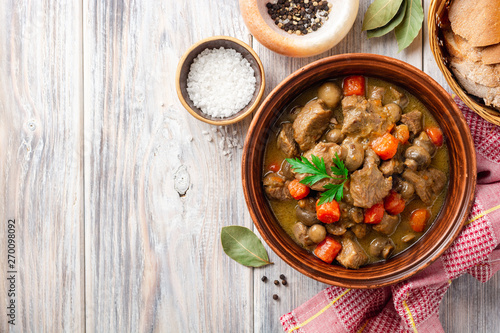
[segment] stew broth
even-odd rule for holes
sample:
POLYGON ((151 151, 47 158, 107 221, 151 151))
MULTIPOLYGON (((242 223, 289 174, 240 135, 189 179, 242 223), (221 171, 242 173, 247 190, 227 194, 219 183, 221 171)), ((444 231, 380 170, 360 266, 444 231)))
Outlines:
MULTIPOLYGON (((411 200, 406 200, 406 206, 400 216, 400 221, 395 231, 389 235, 384 235, 392 240, 394 248, 390 254, 390 257, 402 252, 416 242, 431 226, 443 205, 447 186, 445 185, 443 190, 434 197, 431 204, 425 204, 416 193, 411 200), (430 218, 422 232, 415 232, 410 226, 410 216, 415 209, 426 207, 430 214, 430 218), (410 241, 402 239, 407 235, 415 235, 414 239, 410 241)), ((276 174, 281 174, 287 157, 283 151, 278 147, 277 138, 283 124, 288 122, 292 123, 298 110, 309 102, 318 98, 318 90, 323 82, 307 89, 284 108, 280 116, 274 124, 266 146, 263 170, 264 176, 269 175, 273 165, 280 164, 281 168, 276 174)), ((422 122, 423 128, 438 127, 437 123, 423 104, 414 96, 403 89, 380 79, 372 78, 366 78, 367 96, 376 86, 386 89, 382 99, 382 105, 386 105, 397 99, 398 92, 404 94, 408 100, 407 106, 402 107, 403 115, 416 109, 422 113, 422 122)), ((298 204, 297 200, 278 200, 268 197, 269 204, 278 221, 287 234, 301 246, 312 251, 317 244, 306 246, 299 241, 292 230, 293 226, 298 222, 295 212, 298 204)), ((446 176, 446 183, 449 178, 449 163, 447 146, 443 143, 434 153, 429 167, 442 171, 446 176)), ((370 226, 367 235, 357 240, 367 255, 369 260, 363 264, 374 263, 385 259, 370 254, 369 247, 372 241, 381 234, 370 226)), ((323 136, 316 142, 325 142, 326 133, 333 128, 339 128, 344 119, 342 106, 340 102, 336 107, 332 108, 334 117, 339 124, 330 123, 323 136)), ((338 78, 327 82, 333 82, 339 87, 343 86, 343 78, 338 78)), ((311 195, 318 195, 313 190, 311 195)))

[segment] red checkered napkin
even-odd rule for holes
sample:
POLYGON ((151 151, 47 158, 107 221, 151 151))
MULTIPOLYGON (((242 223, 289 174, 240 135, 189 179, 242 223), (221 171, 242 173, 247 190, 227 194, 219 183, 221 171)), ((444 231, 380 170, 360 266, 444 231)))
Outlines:
POLYGON ((483 283, 491 278, 500 267, 500 127, 487 122, 465 106, 461 100, 454 98, 463 113, 472 133, 477 154, 478 182, 475 201, 469 217, 468 223, 448 250, 435 262, 422 272, 403 282, 389 287, 368 290, 364 289, 347 289, 333 286, 324 290, 296 309, 280 318, 284 331, 302 333, 311 332, 378 332, 382 333, 397 332, 444 332, 439 319, 439 305, 452 280, 465 273, 470 274, 483 283))

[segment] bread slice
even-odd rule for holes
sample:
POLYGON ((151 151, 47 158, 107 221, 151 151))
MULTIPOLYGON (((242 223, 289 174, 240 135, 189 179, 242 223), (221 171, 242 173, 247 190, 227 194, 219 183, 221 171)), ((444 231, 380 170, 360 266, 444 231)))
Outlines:
POLYGON ((485 47, 482 51, 482 60, 484 64, 499 64, 500 62, 500 43, 491 46, 485 47))
POLYGON ((496 67, 496 65, 485 65, 480 62, 475 62, 465 59, 466 60, 461 60, 457 58, 452 58, 451 65, 461 72, 466 78, 474 82, 482 85, 488 87, 500 87, 500 76, 496 67))
MULTIPOLYGON (((453 58, 450 63, 450 67, 455 76, 457 80, 466 91, 470 94, 478 97, 483 98, 485 105, 494 107, 500 111, 500 85, 495 87, 490 87, 477 82, 472 78, 476 78, 475 74, 464 72, 468 68, 475 66, 461 61, 456 58, 453 58)), ((500 67, 496 70, 500 73, 500 67)))
POLYGON ((452 32, 450 28, 443 31, 444 42, 450 56, 455 57, 462 60, 467 59, 471 61, 481 61, 482 55, 479 48, 474 48, 467 40, 460 36, 452 32))
POLYGON ((453 32, 468 40, 473 47, 483 47, 500 43, 500 0, 453 0, 449 8, 449 18, 453 32))

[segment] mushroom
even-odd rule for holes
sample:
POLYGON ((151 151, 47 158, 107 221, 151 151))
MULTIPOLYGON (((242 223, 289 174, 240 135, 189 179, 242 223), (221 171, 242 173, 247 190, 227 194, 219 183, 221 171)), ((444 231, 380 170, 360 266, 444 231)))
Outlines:
POLYGON ((405 158, 413 160, 417 163, 418 167, 422 169, 427 167, 430 163, 431 161, 431 157, 429 153, 425 148, 415 145, 413 145, 408 148, 405 153, 405 158))
POLYGON ((297 219, 305 225, 307 226, 311 226, 315 224, 320 222, 317 218, 316 212, 311 211, 297 206, 296 211, 296 215, 297 219))
POLYGON ((368 250, 369 254, 375 257, 381 257, 385 259, 387 259, 387 258, 394 249, 395 248, 394 244, 392 240, 386 237, 375 237, 377 238, 373 239, 369 246, 368 250))
POLYGON ((385 105, 383 109, 389 120, 394 123, 398 122, 401 118, 402 113, 402 109, 398 104, 394 103, 389 103, 385 105))
POLYGON ((340 129, 331 129, 326 135, 326 141, 328 142, 337 143, 341 142, 344 138, 344 136, 341 131, 340 129))
POLYGON ((318 98, 322 99, 325 103, 327 107, 331 108, 335 108, 339 103, 342 97, 342 92, 340 88, 335 84, 332 82, 326 82, 319 87, 318 92, 318 98))
POLYGON ((295 237, 298 242, 304 246, 309 246, 315 243, 309 238, 308 231, 308 227, 302 223, 298 222, 293 225, 292 230, 295 237))
POLYGON ((309 228, 308 233, 309 239, 315 243, 319 243, 325 239, 326 235, 326 230, 324 226, 320 224, 314 224, 309 228))

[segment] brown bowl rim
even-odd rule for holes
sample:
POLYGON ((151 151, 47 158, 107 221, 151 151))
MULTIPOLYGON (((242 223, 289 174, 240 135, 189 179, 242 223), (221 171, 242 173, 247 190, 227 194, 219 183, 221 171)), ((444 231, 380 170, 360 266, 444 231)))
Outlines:
POLYGON ((179 100, 186 110, 195 118, 204 122, 214 125, 222 125, 220 126, 229 125, 238 122, 250 115, 258 107, 264 93, 266 84, 264 68, 260 59, 256 52, 247 44, 236 38, 228 36, 219 35, 203 39, 191 45, 187 51, 183 55, 179 61, 176 71, 175 82, 177 95, 179 100), (240 114, 233 118, 229 119, 222 118, 219 120, 209 119, 199 114, 187 103, 186 99, 190 97, 184 95, 181 88, 180 81, 182 68, 186 60, 193 51, 200 46, 209 42, 218 41, 222 40, 229 41, 239 45, 248 51, 250 55, 254 58, 258 66, 261 79, 261 83, 257 91, 257 86, 256 88, 257 96, 253 103, 247 106, 239 112, 240 114))
MULTIPOLYGON (((473 202, 476 182, 476 165, 475 152, 471 134, 464 117, 451 97, 435 80, 417 68, 400 60, 385 56, 363 53, 353 53, 332 56, 318 60, 301 68, 289 76, 274 88, 261 105, 253 119, 246 137, 242 159, 242 181, 246 203, 255 226, 268 246, 286 263, 303 274, 320 282, 347 288, 376 288, 398 283, 420 272, 433 263, 452 243, 464 226, 473 202), (454 204, 458 208, 445 213, 452 215, 454 223, 446 224, 445 233, 436 235, 437 242, 427 241, 428 248, 422 250, 420 246, 412 246, 402 254, 396 256, 383 263, 371 264, 356 270, 348 270, 339 266, 322 263, 311 254, 303 254, 305 250, 296 245, 289 236, 287 241, 283 236, 283 231, 276 221, 270 221, 268 226, 263 219, 263 210, 270 209, 266 199, 262 198, 266 205, 253 199, 258 192, 263 193, 260 179, 252 173, 252 169, 263 167, 259 165, 251 164, 257 149, 252 149, 258 140, 266 142, 268 134, 255 133, 258 125, 264 121, 259 118, 266 116, 267 105, 275 100, 280 101, 280 91, 299 80, 301 76, 315 71, 319 72, 331 63, 337 63, 345 69, 353 59, 363 63, 367 66, 384 64, 395 73, 405 73, 405 79, 418 86, 418 80, 411 75, 420 76, 429 87, 421 88, 436 92, 442 105, 451 108, 450 112, 462 135, 454 140, 463 145, 464 153, 469 157, 462 161, 465 165, 452 165, 452 153, 450 149, 450 178, 448 186, 457 187, 462 190, 459 197, 450 198, 449 193, 443 207, 451 205, 451 200, 459 202, 454 204), (369 274, 370 270, 382 270, 399 262, 404 256, 423 250, 425 255, 415 258, 409 256, 413 261, 403 268, 395 267, 395 270, 374 276, 369 274), (463 177, 469 181, 452 183, 452 173, 454 178, 456 173, 457 179, 463 177), (312 260, 305 262, 295 257, 296 254, 312 260), (293 256, 287 251, 294 251, 293 256), (292 247, 287 249, 287 244, 292 247)), ((280 115, 281 110, 267 110, 270 114, 267 126, 280 115)), ((357 69, 338 75, 363 74, 363 69, 357 65, 357 69)), ((443 208, 430 229, 435 229, 436 223, 443 221, 443 208)), ((290 103, 293 98, 288 97, 284 104, 290 103)), ((374 73, 364 75, 378 77, 374 73)), ((409 86, 401 85, 410 92, 409 86)), ((436 116, 429 106, 424 102, 430 111, 436 116)), ((384 78, 390 82, 394 79, 384 78)), ((257 172, 261 176, 262 170, 257 172)), ((441 127, 444 124, 438 121, 441 127)), ((319 78, 317 82, 324 80, 319 78)))

